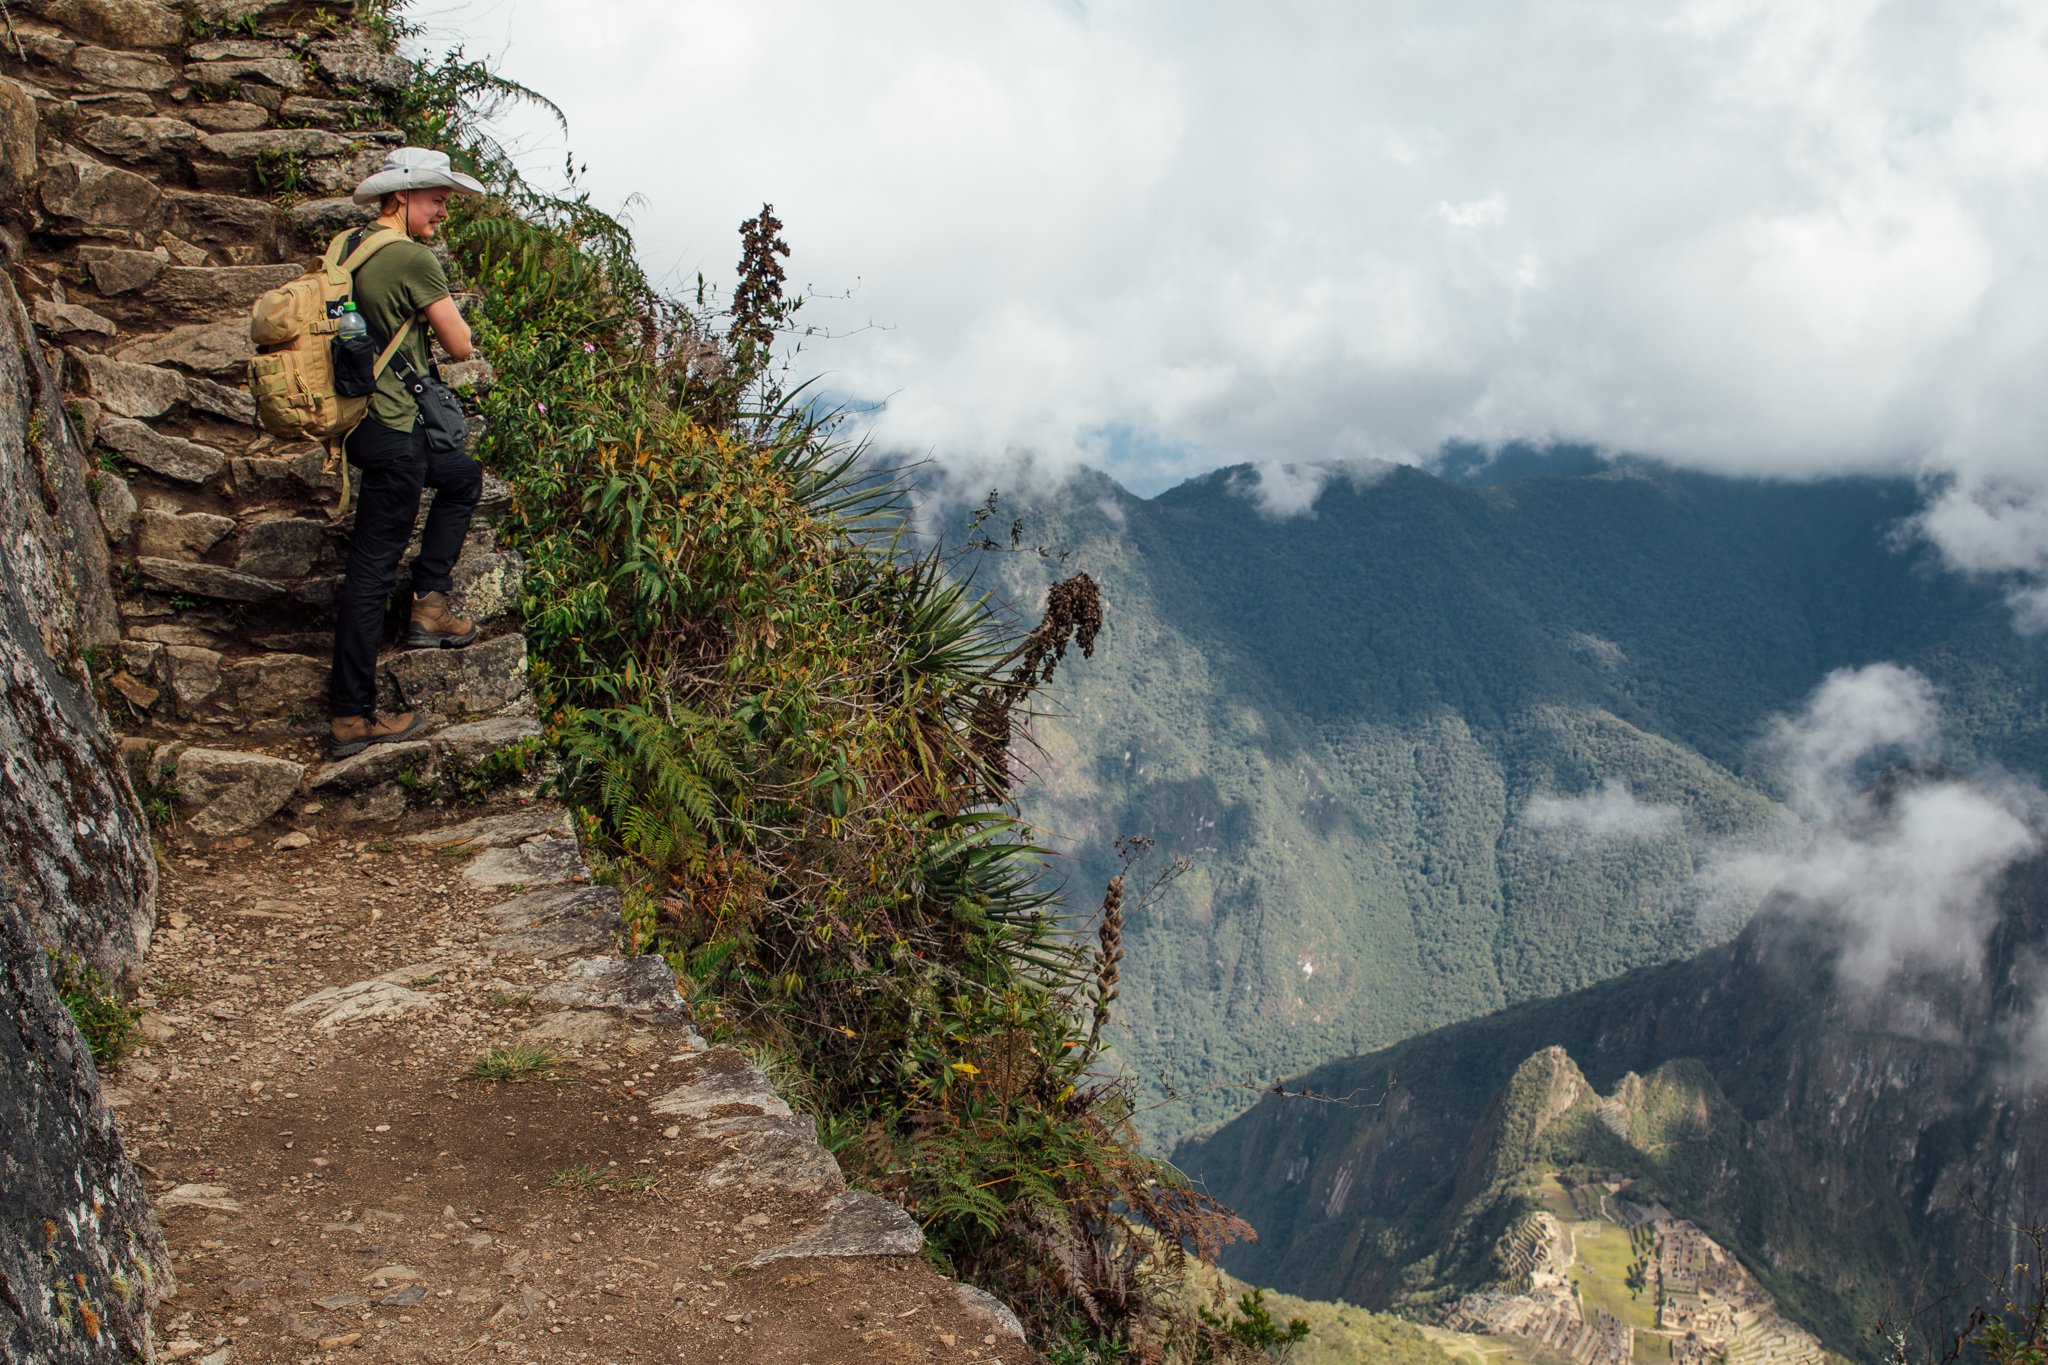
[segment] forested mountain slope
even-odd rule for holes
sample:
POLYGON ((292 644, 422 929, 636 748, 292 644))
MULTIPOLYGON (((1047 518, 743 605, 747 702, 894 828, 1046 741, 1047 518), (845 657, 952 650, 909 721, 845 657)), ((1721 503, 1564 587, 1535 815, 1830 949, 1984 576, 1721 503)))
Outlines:
MULTIPOLYGON (((2041 644, 2015 635, 1995 592, 1945 572, 1897 533, 1916 503, 1911 487, 1859 481, 1794 486, 1727 481, 1637 466, 1481 486, 1367 464, 1331 475, 1308 514, 1277 520, 1261 507, 1252 470, 1220 470, 1147 500, 1086 474, 1049 499, 1021 501, 1024 553, 981 555, 979 580, 1025 600, 1054 574, 1086 569, 1102 581, 1108 623, 1093 660, 1058 684, 1062 710, 1033 727, 1042 748, 1027 810, 1064 851, 1071 899, 1088 902, 1118 865, 1112 842, 1126 832, 1159 840, 1151 867, 1185 854, 1194 866, 1126 925, 1120 1050, 1153 1094, 1199 1091, 1141 1116, 1156 1140, 1204 1130, 1245 1107, 1259 1082, 1523 1000, 1550 996, 1694 951, 1738 926, 1696 920, 1689 889, 1702 847, 1770 822, 1774 787, 1754 745, 1768 723, 1836 668, 1888 660, 1932 678, 1959 747, 2037 773, 2048 755, 2041 644), (1527 818, 1532 798, 1588 798, 1544 823, 1527 818), (1035 543, 1066 552, 1062 562, 1029 553, 1035 543)), ((1002 542, 1011 507, 984 527, 1002 542)))

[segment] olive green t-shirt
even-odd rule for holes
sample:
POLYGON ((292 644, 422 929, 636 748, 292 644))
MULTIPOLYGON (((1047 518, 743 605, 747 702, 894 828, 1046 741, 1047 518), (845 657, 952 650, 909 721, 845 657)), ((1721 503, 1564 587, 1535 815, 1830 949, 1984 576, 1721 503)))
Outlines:
MULTIPOLYGON (((429 372, 428 324, 416 316, 429 305, 452 296, 445 271, 432 250, 420 242, 395 240, 378 251, 355 272, 353 298, 381 348, 409 318, 417 319, 399 351, 422 376, 429 372)), ((417 418, 417 405, 398 371, 397 356, 381 375, 370 401, 370 416, 394 430, 409 431, 417 418)))

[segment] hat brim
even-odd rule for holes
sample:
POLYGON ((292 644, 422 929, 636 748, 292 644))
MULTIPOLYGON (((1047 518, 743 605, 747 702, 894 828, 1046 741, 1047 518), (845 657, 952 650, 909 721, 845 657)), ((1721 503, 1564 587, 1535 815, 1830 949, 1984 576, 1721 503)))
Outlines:
POLYGON ((393 192, 445 187, 461 193, 481 194, 487 192, 481 182, 459 171, 423 171, 382 170, 370 176, 355 189, 352 198, 357 205, 372 206, 379 204, 385 196, 393 192))

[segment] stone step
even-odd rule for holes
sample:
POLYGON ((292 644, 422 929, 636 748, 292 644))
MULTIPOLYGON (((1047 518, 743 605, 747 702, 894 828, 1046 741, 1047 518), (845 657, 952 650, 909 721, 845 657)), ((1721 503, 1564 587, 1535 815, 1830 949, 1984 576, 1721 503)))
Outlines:
MULTIPOLYGON (((192 550, 217 537, 208 552, 218 554, 222 545, 241 546, 247 556, 234 566, 139 552, 132 561, 146 592, 123 603, 123 618, 150 625, 201 602, 237 604, 266 611, 271 618, 317 608, 324 618, 336 603, 343 578, 336 563, 344 547, 327 542, 325 572, 292 578, 266 576, 280 568, 315 567, 310 561, 280 564, 267 560, 265 546, 288 539, 283 535, 251 538, 247 543, 226 540, 226 517, 141 511, 126 514, 136 526, 135 543, 159 550, 192 550)), ((450 600, 456 611, 486 628, 516 617, 523 581, 523 563, 513 551, 480 551, 458 560, 450 600)), ((248 639, 264 649, 281 647, 259 642, 289 635, 304 639, 287 652, 327 652, 332 627, 281 631, 267 618, 248 639)), ((387 625, 391 644, 404 628, 404 608, 410 580, 400 575, 387 625)))
POLYGON ((384 703, 391 710, 418 709, 445 720, 468 720, 504 710, 527 696, 525 636, 515 631, 456 650, 408 650, 385 661, 379 682, 390 689, 384 703))
MULTIPOLYGON (((146 584, 169 596, 155 614, 131 616, 121 648, 121 680, 113 686, 139 714, 156 720, 193 721, 226 716, 257 725, 279 722, 296 727, 326 713, 326 687, 333 640, 332 625, 250 631, 232 616, 237 609, 295 612, 304 607, 331 609, 340 586, 347 539, 336 525, 293 517, 267 517, 240 526, 222 515, 129 510, 136 567, 146 584), (233 604, 223 612, 198 616, 180 597, 233 604), (228 564, 201 562, 198 554, 230 559, 228 564)), ((444 719, 497 711, 525 694, 523 641, 515 634, 482 641, 465 651, 403 651, 384 658, 386 703, 402 708, 416 697, 444 719)), ((524 575, 520 555, 473 546, 458 560, 451 600, 456 611, 487 627, 516 617, 524 575)), ((394 606, 387 630, 403 631, 402 609, 394 606)), ((145 607, 148 596, 124 604, 124 613, 145 607)), ((401 576, 395 601, 404 602, 408 583, 401 576)))
MULTIPOLYGON (((420 732, 419 737, 371 746, 340 761, 306 760, 310 747, 303 739, 281 751, 240 747, 224 742, 157 741, 131 736, 123 742, 150 786, 172 791, 185 829, 211 838, 243 833, 281 816, 300 827, 398 819, 424 801, 474 798, 476 770, 497 752, 541 738, 541 727, 529 710, 420 732)), ((542 877, 510 877, 537 886, 542 877)))
POLYGON ((244 724, 279 723, 292 729, 304 728, 325 714, 329 659, 309 654, 269 653, 232 659, 213 645, 229 643, 206 632, 191 630, 189 635, 175 626, 153 630, 158 638, 129 638, 120 645, 122 672, 129 679, 159 693, 154 699, 121 685, 116 689, 141 712, 171 720, 197 720, 210 717, 230 717, 244 724))

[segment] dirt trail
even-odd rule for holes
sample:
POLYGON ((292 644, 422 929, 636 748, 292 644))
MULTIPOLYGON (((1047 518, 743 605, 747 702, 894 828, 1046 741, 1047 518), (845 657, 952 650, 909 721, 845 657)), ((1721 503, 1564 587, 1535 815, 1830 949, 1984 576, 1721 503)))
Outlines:
POLYGON ((841 1193, 837 1170, 738 1052, 704 1046, 673 1006, 648 996, 646 964, 591 955, 596 897, 552 807, 502 812, 495 824, 414 841, 371 831, 285 850, 244 838, 174 851, 168 861, 141 1043, 109 1078, 127 1146, 147 1174, 174 1253, 179 1292, 157 1317, 164 1358, 214 1365, 357 1360, 716 1361, 770 1364, 1034 1360, 998 1307, 932 1272, 906 1218, 868 1196, 841 1193), (552 1049, 553 1065, 514 1080, 466 1078, 486 1050, 524 1043, 552 1049))

